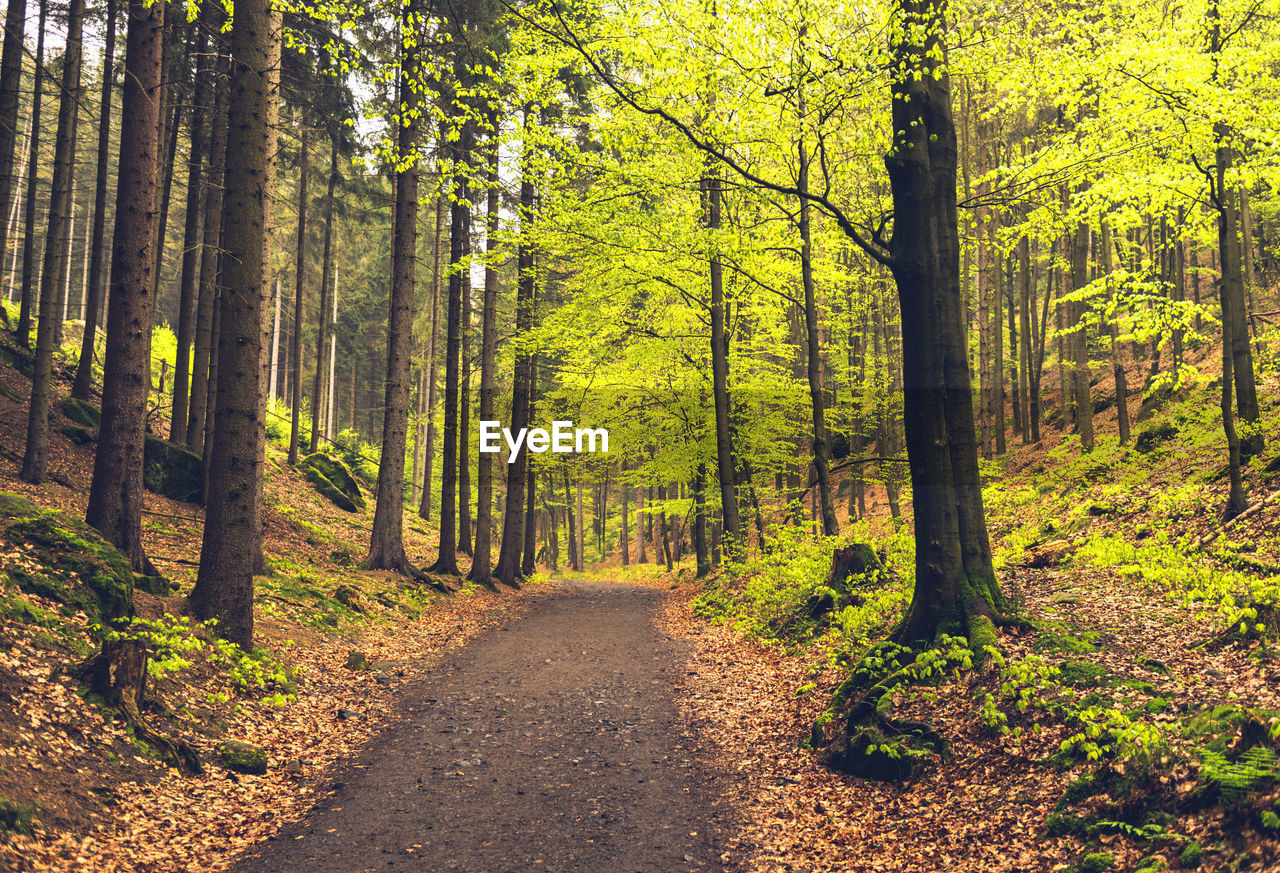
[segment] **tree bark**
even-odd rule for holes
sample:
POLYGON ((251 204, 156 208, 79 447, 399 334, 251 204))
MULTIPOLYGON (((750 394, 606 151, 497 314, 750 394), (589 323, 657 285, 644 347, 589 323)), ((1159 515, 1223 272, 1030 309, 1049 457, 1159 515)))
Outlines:
MULTIPOLYGON (((1090 376, 1088 355, 1087 304, 1077 301, 1071 307, 1072 333, 1070 343, 1072 350, 1072 367, 1071 374, 1076 424, 1083 452, 1091 452, 1094 446, 1093 407, 1090 386, 1090 376)), ((1082 220, 1076 228, 1071 251, 1071 279, 1073 292, 1088 286, 1090 226, 1082 220)))
POLYGON ((203 181, 206 142, 204 125, 210 72, 204 29, 197 26, 195 49, 197 56, 190 125, 190 146, 177 331, 177 350, 170 434, 170 441, 185 445, 189 414, 190 368, 195 322, 195 310, 198 301, 200 244, 202 228, 204 186, 203 181))
MULTIPOLYGON (((496 390, 495 383, 497 299, 499 285, 497 255, 497 234, 499 227, 499 121, 495 115, 490 144, 486 208, 486 242, 481 334, 481 369, 479 393, 479 421, 493 420, 496 390)), ((467 579, 484 584, 492 584, 492 499, 493 483, 492 454, 482 453, 478 457, 476 526, 472 566, 467 579)))
POLYGON ((414 89, 421 71, 420 21, 423 16, 422 0, 407 3, 400 26, 402 53, 398 100, 402 114, 396 116, 397 137, 395 210, 382 442, 370 550, 362 568, 392 570, 426 581, 427 577, 410 564, 404 549, 402 532, 404 475, 408 419, 408 401, 412 346, 412 304, 415 286, 419 176, 417 158, 420 125, 415 112, 420 99, 414 89))
MULTIPOLYGON (((24 41, 26 17, 26 0, 9 0, 4 28, 3 53, 0 57, 0 216, 8 217, 16 195, 18 181, 15 171, 15 162, 23 64, 26 47, 24 41)), ((8 231, 0 237, 0 264, 5 263, 12 231, 8 231)), ((112 13, 109 7, 106 15, 110 20, 112 13)))
MULTIPOLYGON (((340 177, 338 162, 338 150, 336 141, 331 144, 330 170, 326 198, 325 234, 323 248, 321 288, 318 321, 317 360, 312 385, 312 423, 309 436, 308 454, 318 452, 321 421, 324 416, 322 405, 324 390, 325 369, 323 360, 326 348, 329 344, 330 320, 330 284, 333 277, 333 241, 335 233, 335 190, 340 177)), ((416 228, 415 224, 413 247, 416 259, 416 228)), ((415 180, 414 189, 415 198, 417 185, 415 180)), ((417 212, 415 205, 414 214, 415 223, 417 212)))
POLYGON ((21 474, 22 481, 37 484, 44 481, 47 462, 50 400, 54 391, 53 359, 60 335, 63 312, 61 296, 65 291, 65 280, 69 272, 76 135, 81 95, 82 39, 85 0, 71 0, 68 10, 68 20, 55 149, 47 235, 41 281, 35 364, 30 398, 28 432, 21 474))
POLYGON ((437 195, 435 201, 435 230, 433 240, 433 277, 432 281, 430 333, 428 340, 427 365, 426 444, 421 501, 419 508, 419 516, 427 521, 431 518, 434 458, 435 454, 435 407, 437 388, 437 346, 440 287, 440 246, 442 227, 442 197, 437 195))
POLYGON ((102 276, 109 166, 112 99, 115 75, 114 62, 116 35, 116 2, 109 0, 105 6, 106 30, 103 60, 103 79, 101 93, 93 214, 89 247, 89 267, 81 348, 71 394, 76 399, 87 400, 91 397, 93 368, 100 311, 102 307, 102 276))
POLYGON ((190 601, 197 617, 218 619, 218 634, 249 651, 253 641, 253 571, 260 556, 261 522, 259 495, 262 480, 264 423, 259 412, 262 375, 263 313, 266 298, 268 226, 277 152, 279 81, 282 22, 269 0, 240 0, 236 7, 231 38, 231 67, 223 231, 223 244, 238 256, 226 258, 222 266, 226 293, 219 296, 217 335, 217 398, 213 425, 206 517, 199 570, 190 601))
MULTIPOLYGON (((517 258, 516 336, 522 339, 532 327, 535 286, 533 235, 536 190, 532 167, 532 155, 528 154, 522 169, 519 212, 520 234, 517 258)), ((508 464, 502 538, 495 576, 505 584, 513 584, 522 574, 522 561, 526 479, 529 473, 527 448, 508 464)), ((518 349, 514 362, 511 429, 514 433, 529 426, 532 368, 531 355, 518 349)), ((574 529, 572 523, 568 525, 569 550, 577 570, 574 529)), ((525 126, 529 127, 531 110, 526 107, 525 126)), ((568 497, 568 474, 565 470, 566 499, 568 497)))
POLYGON ((38 0, 39 10, 32 107, 32 130, 30 140, 28 160, 21 287, 19 319, 16 330, 19 342, 28 347, 36 285, 36 222, 38 198, 41 119, 45 76, 44 43, 49 0, 38 0))
MULTIPOLYGON (((195 347, 192 370, 192 394, 185 442, 192 452, 205 456, 205 436, 211 422, 208 414, 215 391, 213 385, 217 335, 216 329, 220 281, 222 225, 226 171, 230 85, 225 44, 218 40, 213 62, 213 92, 215 96, 212 117, 208 172, 208 188, 205 199, 195 336, 195 347)), ((225 14, 214 4, 210 31, 219 32, 225 14)))
MULTIPOLYGON (((291 429, 287 463, 294 465, 299 461, 303 372, 302 367, 302 329, 304 310, 304 295, 306 276, 306 246, 309 172, 309 144, 310 130, 306 124, 300 122, 299 180, 297 198, 297 215, 295 265, 295 287, 293 328, 289 362, 291 373, 291 429)), ((317 411, 313 408, 312 413, 313 421, 317 411)))
MULTIPOLYGON (((525 499, 526 505, 524 523, 523 550, 521 562, 521 575, 527 579, 536 572, 536 514, 535 509, 536 477, 531 460, 528 465, 525 480, 525 499)), ((529 366, 529 404, 528 421, 530 425, 536 420, 538 395, 538 361, 536 353, 530 355, 529 366)), ((537 291, 535 286, 532 306, 536 304, 537 291)), ((532 327, 533 315, 531 311, 530 318, 530 327, 532 327)))
POLYGON ((141 532, 143 456, 149 373, 155 194, 158 156, 158 97, 160 85, 165 4, 129 0, 121 125, 122 143, 119 160, 105 353, 102 413, 86 520, 126 555, 135 571, 150 570, 142 548, 141 532))

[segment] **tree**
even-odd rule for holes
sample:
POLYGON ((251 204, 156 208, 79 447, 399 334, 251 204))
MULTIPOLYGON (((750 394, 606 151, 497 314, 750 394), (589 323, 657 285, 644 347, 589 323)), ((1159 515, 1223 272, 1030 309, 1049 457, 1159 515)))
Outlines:
MULTIPOLYGON (((292 412, 288 458, 289 465, 296 465, 299 459, 301 422, 303 369, 302 364, 302 329, 304 309, 304 292, 306 280, 306 246, 307 230, 310 129, 304 121, 299 123, 299 178, 297 198, 297 213, 295 265, 294 325, 289 356, 292 412)), ((320 354, 317 348, 317 372, 320 365, 320 354)), ((312 408, 313 421, 319 412, 312 408)))
POLYGON ((159 98, 165 4, 130 0, 127 20, 124 88, 121 115, 122 142, 119 162, 109 290, 101 421, 86 520, 127 556, 136 571, 150 569, 142 549, 141 533, 143 452, 150 369, 149 355, 153 284, 152 277, 157 168, 159 156, 159 98))
MULTIPOLYGON (((496 391, 494 381, 496 361, 496 332, 498 285, 498 265, 495 260, 499 247, 496 237, 499 229, 499 126, 496 122, 490 138, 486 212, 486 243, 481 335, 481 365, 479 407, 479 420, 492 421, 496 391)), ((472 566, 467 579, 483 584, 492 584, 491 544, 492 512, 492 454, 481 453, 478 460, 476 528, 472 566)))
POLYGON ((62 78, 47 236, 41 277, 40 316, 37 329, 36 355, 30 403, 27 439, 21 474, 23 481, 37 484, 44 481, 48 449, 49 405, 53 390, 53 356, 61 334, 62 298, 70 265, 72 190, 78 116, 81 97, 82 39, 84 0, 71 0, 68 10, 68 25, 62 78))
POLYGON ((222 244, 240 256, 224 258, 222 282, 226 290, 218 300, 217 379, 205 528, 197 580, 190 598, 193 610, 200 619, 217 619, 220 635, 248 650, 253 642, 253 573, 260 550, 261 526, 259 495, 262 480, 264 424, 260 412, 262 342, 267 281, 268 201, 273 195, 278 114, 281 19, 271 0, 240 0, 236 7, 231 36, 231 63, 222 244))
POLYGON ((89 254, 90 261, 81 348, 71 393, 74 398, 88 401, 92 388, 92 375, 102 290, 103 250, 105 243, 105 234, 112 105, 115 76, 114 60, 116 36, 116 2, 109 0, 106 5, 106 29, 103 59, 103 78, 101 94, 94 202, 89 254))
MULTIPOLYGON (((418 155, 421 107, 418 89, 422 72, 422 0, 407 0, 400 23, 401 59, 397 104, 400 109, 391 116, 397 134, 393 154, 395 170, 395 207, 383 428, 383 439, 376 490, 376 505, 369 553, 362 565, 367 569, 389 569, 427 582, 429 578, 409 562, 404 549, 402 533, 404 476, 407 439, 412 324, 412 302, 414 294, 418 207, 418 155)), ((442 554, 447 545, 442 530, 442 554)), ((451 539, 446 547, 452 551, 451 539)))
POLYGON ((44 54, 45 28, 48 9, 48 0, 38 0, 39 8, 32 107, 32 123, 30 136, 25 209, 25 228, 22 255, 21 299, 17 331, 19 342, 28 346, 34 300, 33 295, 36 285, 36 235, 35 231, 38 197, 41 114, 46 70, 44 54))
MULTIPOLYGON (((0 218, 7 217, 16 192, 17 178, 14 172, 23 60, 26 48, 24 41, 26 18, 26 0, 9 0, 4 27, 3 53, 0 57, 0 218)), ((11 240, 6 233, 0 235, 0 264, 4 263, 11 240)))

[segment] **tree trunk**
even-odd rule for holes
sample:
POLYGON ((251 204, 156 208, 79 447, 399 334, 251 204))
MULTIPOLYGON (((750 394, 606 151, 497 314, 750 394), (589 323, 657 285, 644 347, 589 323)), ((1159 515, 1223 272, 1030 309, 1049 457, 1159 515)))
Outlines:
MULTIPOLYGON (((467 188, 465 174, 459 171, 455 178, 458 198, 451 206, 447 317, 444 436, 438 558, 431 568, 433 572, 453 576, 461 575, 456 561, 457 532, 457 492, 459 452, 459 360, 462 325, 463 268, 469 252, 469 208, 466 204, 467 188)), ((450 146, 456 166, 464 167, 469 163, 473 133, 470 123, 463 123, 457 142, 450 146)))
MULTIPOLYGON (((415 284, 418 206, 418 172, 417 155, 420 123, 413 114, 409 119, 399 118, 398 128, 391 288, 389 298, 388 334, 382 446, 376 490, 376 500, 369 555, 362 564, 362 568, 393 570, 426 581, 427 577, 410 564, 404 550, 402 531, 404 474, 408 419, 408 401, 412 346, 412 305, 415 284)), ((420 22, 423 15, 422 0, 414 0, 406 5, 400 26, 402 50, 399 106, 417 108, 420 98, 414 88, 422 65, 420 22)), ((336 176, 336 148, 333 169, 336 176)))
POLYGON ((49 0, 38 0, 39 8, 32 109, 32 125, 28 161, 20 305, 17 332, 19 343, 28 347, 36 284, 36 222, 38 198, 40 146, 41 134, 41 115, 45 75, 44 48, 46 24, 49 0))
POLYGON ((566 533, 570 570, 581 571, 578 555, 576 525, 573 511, 570 478, 567 465, 563 469, 563 475, 565 499, 566 533))
MULTIPOLYGON (((1126 373, 1121 357, 1118 340, 1119 339, 1118 317, 1110 320, 1107 327, 1110 344, 1110 354, 1115 385, 1119 440, 1121 446, 1127 445, 1130 440, 1130 425, 1128 405, 1128 390, 1126 373)), ((1114 270, 1114 248, 1112 242, 1110 224, 1103 222, 1100 243, 1104 275, 1109 277, 1114 270)))
MULTIPOLYGON (((303 371, 302 366, 302 331, 306 274, 306 245, 309 171, 308 160, 310 131, 305 123, 300 123, 300 144, 295 263, 295 288, 293 329, 289 363, 291 372, 291 429, 287 463, 294 466, 299 460, 303 371)), ((313 421, 316 413, 313 408, 312 413, 313 421)))
MULTIPOLYGON (((1075 418, 1083 452, 1091 452, 1094 446, 1093 407, 1090 386, 1087 325, 1087 304, 1079 302, 1072 304, 1071 313, 1073 331, 1070 344, 1073 352, 1072 369, 1073 401, 1075 408, 1075 418)), ((1071 255, 1071 278, 1073 292, 1088 286, 1090 227, 1083 220, 1077 227, 1073 240, 1071 255)))
POLYGON ((432 503, 433 471, 435 452, 435 408, 437 381, 437 347, 440 280, 440 246, 442 226, 442 197, 437 195, 435 201, 435 231, 433 241, 433 277, 432 281, 430 333, 428 340, 427 364, 426 443, 421 501, 419 508, 419 517, 430 520, 432 503))
POLYGON ((85 0, 71 0, 68 12, 68 24, 57 128, 47 235, 41 281, 35 364, 30 398, 28 430, 21 477, 24 482, 40 484, 45 478, 48 450, 49 407, 54 388, 53 359, 61 331, 62 309, 60 297, 65 291, 65 279, 69 273, 76 134, 81 96, 82 34, 85 0))
POLYGON ((193 611, 201 619, 217 618, 219 634, 249 651, 253 641, 253 571, 260 555, 261 523, 259 496, 263 468, 262 421, 259 413, 262 372, 263 310, 265 303, 269 202, 273 194, 277 146, 279 82, 282 18, 267 0, 240 0, 236 7, 231 39, 231 68, 223 232, 223 244, 238 256, 224 259, 222 279, 228 293, 220 295, 217 331, 217 397, 213 426, 206 518, 199 571, 190 599, 193 611))
POLYGON ((122 143, 119 162, 106 340, 101 420, 86 520, 127 556, 135 570, 149 571, 141 541, 142 479, 149 368, 155 196, 158 153, 158 95, 160 85, 165 4, 131 0, 128 9, 127 40, 121 125, 122 143))
MULTIPOLYGON (((619 541, 621 554, 621 565, 625 567, 630 566, 629 515, 632 487, 626 482, 626 464, 625 459, 621 464, 620 476, 621 496, 621 528, 619 541)), ((705 467, 703 471, 705 476, 705 467)))
POLYGON ((1019 358, 1027 390, 1027 422, 1031 443, 1040 443, 1040 409, 1039 386, 1033 375, 1032 360, 1032 353, 1035 301, 1035 286, 1031 269, 1029 237, 1023 236, 1019 245, 1020 268, 1022 288, 1020 313, 1021 331, 1019 358))
POLYGON ((894 206, 895 226, 892 242, 892 267, 901 305, 905 424, 915 512, 916 578, 912 604, 895 637, 902 642, 930 641, 945 633, 967 636, 975 648, 992 639, 991 620, 1005 603, 994 574, 983 509, 972 404, 963 300, 959 281, 956 194, 956 135, 952 117, 949 79, 942 64, 943 5, 938 0, 900 0, 899 11, 912 24, 893 46, 894 55, 909 69, 924 65, 923 75, 895 77, 892 86, 894 144, 886 160, 894 206))
MULTIPOLYGON (((340 175, 338 164, 338 150, 336 141, 331 144, 330 170, 326 198, 325 234, 323 247, 321 291, 318 319, 318 332, 316 364, 312 385, 312 423, 309 436, 308 454, 318 452, 321 426, 324 410, 322 405, 325 371, 323 360, 326 347, 329 343, 330 319, 330 286, 333 268, 333 241, 335 233, 335 191, 340 175)), ((416 257, 416 223, 413 238, 414 259, 416 257)), ((415 223, 417 211, 415 205, 414 213, 415 223)), ((416 181, 414 187, 416 197, 416 181)))
MULTIPOLYGON (((472 553, 471 483, 470 394, 471 372, 471 341, 473 313, 470 273, 469 267, 462 273, 461 342, 461 353, 459 387, 458 482, 458 552, 467 555, 472 553)), ((469 235, 467 245, 467 256, 471 255, 469 235)), ((468 209, 468 228, 470 228, 470 209, 468 209)))
POLYGON ((183 82, 178 76, 184 76, 189 61, 190 43, 186 42, 180 54, 172 45, 175 36, 179 36, 179 26, 187 29, 183 20, 181 26, 173 17, 167 17, 165 39, 168 44, 165 53, 168 59, 162 74, 161 101, 169 103, 169 108, 161 110, 161 150, 159 167, 156 235, 154 251, 155 263, 153 277, 154 288, 153 309, 159 305, 165 248, 167 240, 167 224, 180 128, 179 113, 183 98, 183 82))
MULTIPOLYGON (((522 573, 522 560, 526 481, 529 471, 527 447, 508 463, 502 539, 495 576, 505 584, 513 584, 522 573)), ((522 171, 519 212, 520 232, 517 261, 516 335, 521 338, 530 331, 532 324, 535 287, 533 235, 536 190, 532 172, 532 154, 527 154, 522 171)), ((527 353, 516 354, 514 363, 511 428, 514 433, 530 424, 532 360, 527 353)), ((573 567, 577 570, 574 529, 570 521, 568 534, 569 550, 573 558, 573 567)), ((528 128, 531 110, 526 108, 525 123, 528 128)), ((568 474, 565 470, 566 499, 568 497, 568 474)))
POLYGON ((704 577, 711 571, 711 565, 706 532, 706 517, 704 493, 704 485, 706 473, 705 464, 699 462, 692 485, 695 517, 693 534, 696 563, 696 575, 698 579, 704 577))
MULTIPOLYGON (((0 57, 0 216, 7 217, 15 200, 18 182, 15 172, 15 162, 23 64, 26 47, 24 41, 26 17, 26 0, 10 0, 4 26, 3 53, 0 57)), ((13 230, 8 230, 0 239, 0 265, 5 262, 13 230)), ((111 18, 112 13, 108 7, 107 18, 111 18)))
POLYGON ((204 127, 210 70, 203 28, 197 27, 196 49, 197 61, 190 126, 191 145, 189 154, 187 191, 177 331, 177 350, 170 434, 170 441, 185 445, 189 415, 190 369, 196 307, 198 298, 199 263, 203 208, 203 184, 205 136, 204 127))
MULTIPOLYGON (((530 461, 525 478, 526 506, 524 524, 523 553, 521 563, 521 575, 527 578, 536 572, 536 555, 535 551, 536 529, 535 499, 536 485, 536 478, 530 461)), ((538 362, 536 353, 529 356, 529 405, 528 421, 531 425, 536 419, 536 410, 538 398, 538 362)), ((530 313, 530 328, 534 316, 530 313)), ((534 303, 536 306, 536 285, 534 295, 534 303)))
MULTIPOLYGON (((713 248, 709 263, 711 352, 716 435, 717 469, 721 501, 721 511, 727 543, 726 554, 731 558, 739 554, 741 535, 734 468, 728 388, 728 337, 725 329, 726 311, 723 289, 723 265, 717 248, 713 248)), ((706 227, 713 232, 722 226, 722 198, 721 181, 713 163, 709 158, 702 183, 706 205, 706 227)), ((644 563, 644 548, 642 535, 640 562, 644 563)))
MULTIPOLYGON (((479 418, 481 422, 493 420, 495 395, 496 329, 498 287, 497 236, 499 225, 499 125, 496 116, 490 146, 487 186, 486 219, 486 244, 481 339, 482 343, 479 397, 479 418)), ((492 572, 491 536, 493 475, 491 453, 481 453, 478 458, 476 527, 472 566, 467 579, 484 584, 491 584, 492 572)))
POLYGON ((105 7, 106 31, 103 61, 103 80, 100 99, 100 111, 93 214, 88 254, 89 264, 81 349, 71 393, 76 399, 89 400, 92 389, 93 364, 96 348, 96 338, 102 301, 102 275, 109 165, 112 99, 115 74, 114 61, 116 34, 116 2, 107 2, 105 7))
MULTIPOLYGON (((215 96, 212 117, 208 172, 208 187, 205 199, 195 337, 195 350, 192 369, 192 394, 185 442, 192 452, 205 456, 205 435, 211 422, 208 414, 215 391, 213 385, 217 335, 215 328, 217 320, 221 258, 222 220, 226 171, 230 85, 225 44, 218 40, 213 63, 213 92, 215 96)), ((210 31, 219 32, 224 15, 215 4, 212 8, 210 31)))

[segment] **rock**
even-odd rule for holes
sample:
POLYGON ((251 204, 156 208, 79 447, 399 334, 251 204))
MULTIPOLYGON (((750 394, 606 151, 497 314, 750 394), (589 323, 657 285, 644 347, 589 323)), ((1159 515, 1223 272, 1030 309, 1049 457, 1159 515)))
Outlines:
POLYGON ((220 744, 217 749, 220 761, 225 768, 236 772, 255 775, 261 775, 267 772, 268 760, 266 751, 261 747, 251 743, 237 740, 229 740, 220 744))
POLYGON ((71 425, 58 428, 58 432, 67 437, 74 445, 81 446, 93 442, 95 438, 89 431, 82 427, 71 425))
POLYGON ((95 429, 100 426, 101 418, 101 413, 98 408, 84 401, 68 396, 61 402, 61 409, 66 418, 81 427, 95 429))
POLYGON ((177 583, 159 575, 143 575, 139 574, 136 578, 135 585, 135 590, 140 590, 158 596, 169 596, 179 588, 177 583))
POLYGON ((294 775, 302 775, 305 770, 301 761, 297 759, 293 759, 285 763, 282 769, 287 773, 294 775))
POLYGON ((1098 503, 1091 503, 1087 509, 1089 515, 1095 517, 1102 517, 1114 515, 1118 510, 1114 505, 1098 503))
POLYGON ((5 541, 33 549, 38 568, 11 568, 7 572, 22 590, 71 606, 85 613, 93 623, 105 624, 134 615, 133 593, 137 578, 126 556, 102 539, 98 532, 79 519, 57 511, 46 510, 17 494, 0 492, 0 525, 5 541))
POLYGON ((1140 431, 1135 439, 1134 446, 1135 451, 1144 454, 1150 453, 1159 445, 1176 437, 1178 433, 1178 428, 1170 422, 1164 422, 1150 426, 1140 431))
POLYGON ((370 664, 365 654, 356 650, 352 650, 349 654, 345 665, 347 669, 353 670, 364 671, 372 669, 370 664))
POLYGON ((345 511, 352 512, 363 511, 366 505, 362 490, 352 473, 341 461, 320 452, 304 457, 297 467, 320 494, 345 511))
POLYGON ((144 459, 144 486, 149 490, 167 497, 185 502, 202 503, 203 477, 203 463, 200 457, 180 446, 148 435, 145 442, 144 459))
POLYGON ((367 613, 368 607, 361 592, 351 584, 342 584, 333 592, 333 599, 354 611, 362 614, 367 613))
POLYGON ((360 720, 365 718, 364 714, 357 711, 346 709, 338 709, 338 718, 343 721, 354 720, 360 720))
POLYGON ((390 686, 394 681, 394 677, 385 673, 377 673, 374 678, 376 683, 382 686, 390 686))

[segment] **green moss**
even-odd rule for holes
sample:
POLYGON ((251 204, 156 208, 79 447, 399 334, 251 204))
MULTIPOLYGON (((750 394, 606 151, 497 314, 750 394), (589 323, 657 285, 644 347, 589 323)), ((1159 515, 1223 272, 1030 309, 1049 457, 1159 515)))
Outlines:
POLYGON ((8 542, 32 549, 40 566, 39 571, 11 570, 10 576, 22 590, 66 604, 84 612, 93 621, 103 624, 133 615, 133 592, 136 579, 127 558, 84 522, 60 512, 46 510, 17 494, 0 492, 0 525, 8 542))
POLYGON ((1101 873, 1114 867, 1115 859, 1111 854, 1102 852, 1086 854, 1081 860, 1078 868, 1081 873, 1101 873))
POLYGON ((1059 667, 1063 684, 1078 688, 1096 687, 1102 685, 1107 675, 1106 669, 1090 662, 1073 660, 1063 662, 1059 667))
POLYGON ((170 498, 186 502, 201 502, 203 488, 203 462, 200 457, 180 446, 154 437, 147 437, 145 441, 144 460, 144 484, 147 489, 170 498))
POLYGON ((1185 846, 1179 856, 1179 865, 1185 869, 1192 869, 1198 867, 1200 863, 1202 855, 1202 845, 1197 841, 1192 841, 1185 846))
POLYGON ((33 804, 20 804, 12 800, 0 798, 0 833, 10 832, 30 836, 32 832, 32 826, 37 807, 33 804))
POLYGON ((303 458, 299 463, 298 468, 321 495, 343 510, 350 512, 363 511, 366 505, 362 489, 349 469, 343 462, 323 453, 316 453, 303 458))
POLYGON ((1048 836, 1056 838, 1081 832, 1084 827, 1084 821, 1080 816, 1063 812, 1059 812, 1050 815, 1045 822, 1046 832, 1048 836))
POLYGON ((101 413, 98 408, 84 401, 68 396, 61 403, 62 413, 72 422, 82 427, 95 429, 100 426, 101 418, 101 413))

